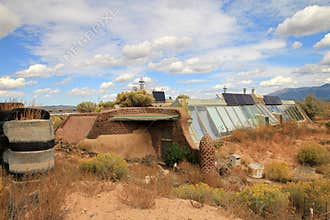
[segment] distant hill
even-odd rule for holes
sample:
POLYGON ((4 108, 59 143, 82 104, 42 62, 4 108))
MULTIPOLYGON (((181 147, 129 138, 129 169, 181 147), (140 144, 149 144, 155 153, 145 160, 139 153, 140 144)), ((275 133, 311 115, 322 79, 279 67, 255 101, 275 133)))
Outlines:
POLYGON ((297 100, 303 100, 307 95, 311 94, 315 95, 316 98, 321 100, 330 101, 330 84, 328 83, 318 87, 311 87, 291 88, 287 88, 273 92, 268 95, 277 96, 278 96, 282 99, 297 100))

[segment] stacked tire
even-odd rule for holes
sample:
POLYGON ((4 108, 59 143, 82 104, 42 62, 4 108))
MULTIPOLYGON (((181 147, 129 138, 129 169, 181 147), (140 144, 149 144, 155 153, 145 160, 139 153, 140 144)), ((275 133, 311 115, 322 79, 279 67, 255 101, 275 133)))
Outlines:
POLYGON ((54 133, 51 122, 49 119, 49 113, 43 110, 35 109, 20 108, 11 110, 5 122, 4 120, 2 127, 3 135, 6 139, 7 148, 3 154, 3 162, 10 173, 18 174, 35 173, 39 173, 46 172, 54 167, 54 133), (32 119, 27 120, 24 115, 27 111, 32 119), (32 116, 35 112, 38 117, 32 116))

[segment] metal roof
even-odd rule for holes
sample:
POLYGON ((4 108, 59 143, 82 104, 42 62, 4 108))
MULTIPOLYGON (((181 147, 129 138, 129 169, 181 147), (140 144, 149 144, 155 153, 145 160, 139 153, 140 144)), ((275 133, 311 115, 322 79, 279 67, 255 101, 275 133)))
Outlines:
POLYGON ((118 116, 114 116, 110 119, 113 121, 152 121, 169 120, 174 120, 178 119, 179 116, 177 115, 116 115, 118 116))
POLYGON ((222 93, 222 95, 224 98, 227 104, 227 105, 231 106, 244 105, 254 105, 255 103, 255 102, 250 94, 242 94, 226 93, 222 93))
POLYGON ((282 102, 280 98, 281 97, 275 96, 264 96, 263 98, 266 105, 281 105, 282 103, 282 102))
POLYGON ((164 91, 152 91, 153 96, 156 102, 164 102, 166 101, 165 96, 165 95, 164 91))

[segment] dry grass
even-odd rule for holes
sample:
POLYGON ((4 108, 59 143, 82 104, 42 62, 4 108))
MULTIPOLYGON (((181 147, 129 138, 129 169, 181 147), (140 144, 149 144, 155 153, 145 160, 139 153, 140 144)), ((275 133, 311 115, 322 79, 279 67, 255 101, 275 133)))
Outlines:
POLYGON ((76 166, 68 161, 57 160, 55 170, 48 173, 48 175, 30 176, 25 176, 19 179, 3 174, 2 179, 3 189, 0 194, 0 219, 26 219, 41 220, 48 219, 52 220, 63 219, 65 214, 65 199, 68 194, 75 190, 74 187, 74 183, 78 181, 81 177, 76 166))
POLYGON ((124 185, 122 191, 121 189, 117 196, 118 198, 122 203, 134 208, 143 209, 147 209, 152 208, 156 205, 155 204, 156 193, 153 191, 135 184, 130 183, 124 185))

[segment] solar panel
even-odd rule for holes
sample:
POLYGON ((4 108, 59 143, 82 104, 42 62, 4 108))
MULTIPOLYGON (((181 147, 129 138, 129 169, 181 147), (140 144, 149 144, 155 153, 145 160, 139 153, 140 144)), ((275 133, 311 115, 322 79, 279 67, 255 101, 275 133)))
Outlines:
POLYGON ((249 94, 238 94, 228 93, 224 93, 222 94, 227 104, 227 105, 231 106, 244 105, 254 105, 255 103, 251 95, 249 94))
POLYGON ((282 103, 281 99, 277 96, 264 96, 264 98, 263 98, 266 105, 281 105, 282 103))
POLYGON ((154 98, 156 102, 165 102, 165 95, 164 91, 153 91, 152 93, 154 98))

